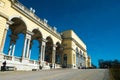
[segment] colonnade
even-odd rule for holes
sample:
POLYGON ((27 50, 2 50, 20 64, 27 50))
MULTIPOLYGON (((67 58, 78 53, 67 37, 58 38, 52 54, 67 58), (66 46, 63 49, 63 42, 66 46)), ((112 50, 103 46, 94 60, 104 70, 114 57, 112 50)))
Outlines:
MULTIPOLYGON (((25 35, 24 40, 24 44, 21 58, 21 62, 24 62, 24 60, 28 60, 29 61, 31 56, 31 52, 32 42, 32 37, 34 34, 34 33, 27 30, 25 34, 23 35, 25 35)), ((8 51, 8 55, 7 56, 12 58, 10 59, 14 61, 14 56, 16 48, 16 43, 17 39, 19 39, 18 35, 19 33, 18 34, 14 34, 14 31, 13 33, 11 29, 11 33, 9 37, 10 37, 10 43, 8 51)), ((41 42, 39 48, 39 53, 38 58, 39 56, 38 62, 40 62, 40 64, 38 65, 44 66, 45 57, 45 53, 46 45, 47 40, 43 38, 41 38, 40 41, 41 42)), ((50 47, 52 47, 52 60, 51 64, 54 68, 55 66, 55 61, 56 57, 55 59, 56 55, 56 46, 57 48, 56 44, 51 44, 54 45, 50 47)), ((5 37, 7 33, 7 32, 10 28, 10 26, 6 31, 5 37)), ((19 44, 21 44, 20 42, 19 44)))

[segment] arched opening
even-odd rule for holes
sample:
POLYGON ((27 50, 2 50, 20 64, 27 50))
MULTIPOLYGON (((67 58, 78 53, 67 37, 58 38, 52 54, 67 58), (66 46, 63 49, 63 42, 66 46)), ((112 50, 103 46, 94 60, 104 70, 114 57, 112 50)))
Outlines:
POLYGON ((55 59, 56 57, 55 62, 56 64, 60 64, 61 62, 62 51, 61 46, 59 42, 57 42, 56 45, 57 46, 56 49, 56 54, 55 59))
POLYGON ((48 63, 52 63, 52 54, 53 46, 53 42, 51 38, 52 37, 47 37, 46 40, 47 40, 46 44, 45 53, 45 61, 50 62, 48 63))
POLYGON ((31 38, 31 45, 30 43, 31 47, 30 45, 31 54, 30 57, 31 55, 30 59, 36 60, 40 60, 41 49, 41 45, 42 35, 38 29, 35 29, 31 32, 33 32, 33 34, 31 38))
POLYGON ((21 34, 18 34, 18 38, 19 38, 16 42, 16 47, 14 56, 21 57, 22 57, 23 48, 24 44, 24 39, 25 35, 23 33, 19 33, 21 34))
POLYGON ((39 58, 40 50, 39 45, 40 43, 36 40, 32 40, 32 41, 31 54, 30 59, 34 60, 38 60, 39 58))
POLYGON ((63 57, 63 68, 67 68, 67 54, 64 54, 63 57))
POLYGON ((10 25, 9 26, 9 27, 6 38, 4 49, 3 53, 4 51, 4 53, 9 55, 10 56, 16 56, 21 57, 23 48, 24 39, 26 32, 27 28, 25 23, 24 22, 24 21, 17 17, 15 17, 10 20, 14 23, 10 25))
POLYGON ((3 53, 7 55, 8 53, 10 42, 10 38, 11 30, 10 28, 7 32, 5 43, 3 52, 5 52, 3 53))

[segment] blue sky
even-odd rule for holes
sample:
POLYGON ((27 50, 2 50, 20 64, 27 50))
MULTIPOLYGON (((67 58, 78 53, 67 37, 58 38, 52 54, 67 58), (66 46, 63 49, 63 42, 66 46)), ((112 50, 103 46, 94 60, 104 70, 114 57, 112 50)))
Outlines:
POLYGON ((89 55, 91 56, 93 64, 97 65, 98 59, 111 60, 117 59, 120 60, 120 35, 119 37, 120 31, 120 0, 18 0, 28 8, 32 7, 33 8, 34 8, 36 12, 34 13, 42 19, 46 18, 48 21, 48 23, 49 25, 57 27, 57 31, 60 32, 71 29, 80 37, 87 46, 87 50, 89 55))

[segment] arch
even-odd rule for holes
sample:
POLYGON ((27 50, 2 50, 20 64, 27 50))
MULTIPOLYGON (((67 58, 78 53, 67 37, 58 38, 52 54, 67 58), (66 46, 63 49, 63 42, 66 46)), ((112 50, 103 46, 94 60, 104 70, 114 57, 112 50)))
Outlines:
POLYGON ((25 34, 27 30, 27 27, 25 23, 22 19, 18 17, 15 17, 10 20, 14 23, 8 27, 12 30, 13 34, 25 33, 23 34, 25 34), (16 28, 16 26, 17 26, 17 27, 16 28))
POLYGON ((55 58, 55 63, 60 64, 61 62, 62 55, 62 51, 61 47, 62 49, 60 42, 57 42, 56 45, 56 57, 55 55, 56 60, 55 58))
POLYGON ((53 45, 53 41, 51 37, 49 36, 45 39, 47 40, 45 50, 45 61, 52 63, 52 55, 53 45))
MULTIPOLYGON (((17 55, 22 53, 22 49, 19 51, 20 48, 23 48, 23 45, 19 45, 21 44, 24 43, 24 35, 26 34, 27 28, 26 23, 19 17, 11 17, 13 18, 8 19, 14 23, 10 25, 9 25, 8 34, 7 35, 9 36, 6 36, 10 38, 9 41, 10 39, 9 43, 9 47, 7 48, 10 48, 5 50, 9 50, 7 51, 9 56, 12 56, 17 55), (20 38, 21 40, 22 38, 22 43, 21 42, 20 38), (9 32, 10 30, 11 32, 10 34, 9 32)), ((20 55, 19 57, 21 57, 20 55)))
POLYGON ((9 21, 12 21, 12 19, 17 18, 24 22, 24 23, 26 27, 26 32, 28 30, 27 26, 28 26, 27 22, 23 19, 24 18, 18 15, 14 15, 14 16, 9 17, 9 21))
POLYGON ((63 56, 63 68, 67 68, 67 66, 68 56, 69 55, 65 54, 63 56))
POLYGON ((35 29, 31 32, 35 33, 33 34, 31 40, 34 40, 35 39, 39 41, 40 42, 42 41, 40 40, 44 37, 43 36, 40 31, 39 29, 35 29))
POLYGON ((41 48, 42 35, 40 31, 38 30, 40 29, 35 29, 31 32, 33 32, 33 36, 32 34, 31 39, 30 47, 31 53, 31 58, 30 56, 31 59, 40 60, 41 48))
POLYGON ((36 28, 34 28, 30 31, 35 32, 37 31, 41 36, 41 38, 45 38, 43 36, 43 32, 38 28, 34 27, 36 28))

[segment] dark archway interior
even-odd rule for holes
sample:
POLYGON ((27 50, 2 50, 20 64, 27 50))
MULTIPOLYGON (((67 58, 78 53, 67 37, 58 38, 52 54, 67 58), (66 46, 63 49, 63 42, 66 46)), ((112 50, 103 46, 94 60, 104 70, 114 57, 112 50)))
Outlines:
POLYGON ((61 56, 62 52, 60 43, 58 41, 56 44, 57 48, 56 46, 56 54, 55 59, 56 57, 55 62, 55 63, 60 64, 61 62, 61 56))
POLYGON ((50 37, 47 37, 46 41, 47 40, 46 44, 45 53, 45 61, 50 62, 48 63, 52 63, 52 54, 53 46, 53 42, 51 38, 50 37))

